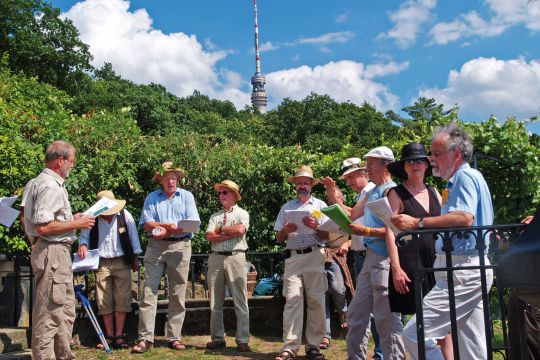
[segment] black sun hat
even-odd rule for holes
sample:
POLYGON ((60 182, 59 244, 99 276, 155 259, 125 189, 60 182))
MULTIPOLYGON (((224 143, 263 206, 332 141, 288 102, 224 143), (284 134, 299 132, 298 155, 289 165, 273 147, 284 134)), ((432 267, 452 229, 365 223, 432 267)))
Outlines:
MULTIPOLYGON (((428 155, 425 148, 423 144, 415 143, 411 143, 404 146, 401 151, 401 157, 399 161, 395 161, 391 163, 387 166, 389 172, 394 176, 403 179, 407 179, 407 174, 404 168, 404 163, 406 160, 423 159, 428 160, 428 155)), ((431 167, 429 164, 424 176, 431 176, 431 167)))

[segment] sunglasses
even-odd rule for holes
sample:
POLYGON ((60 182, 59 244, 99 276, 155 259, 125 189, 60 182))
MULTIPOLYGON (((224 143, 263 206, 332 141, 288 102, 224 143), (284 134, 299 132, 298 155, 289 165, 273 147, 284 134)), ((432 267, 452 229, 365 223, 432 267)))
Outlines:
POLYGON ((406 164, 407 163, 411 165, 416 164, 421 164, 425 162, 426 162, 427 159, 425 158, 417 158, 419 159, 414 159, 406 160, 406 164))
POLYGON ((218 196, 221 195, 226 195, 230 192, 226 190, 223 191, 219 191, 217 192, 218 196))

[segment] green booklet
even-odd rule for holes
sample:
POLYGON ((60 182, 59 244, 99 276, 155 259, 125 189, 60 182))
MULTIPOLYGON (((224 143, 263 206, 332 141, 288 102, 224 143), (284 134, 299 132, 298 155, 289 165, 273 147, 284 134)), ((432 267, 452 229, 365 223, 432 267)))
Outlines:
POLYGON ((350 229, 348 225, 353 223, 338 204, 335 204, 321 209, 321 212, 338 225, 344 231, 349 234, 353 234, 352 230, 350 229))

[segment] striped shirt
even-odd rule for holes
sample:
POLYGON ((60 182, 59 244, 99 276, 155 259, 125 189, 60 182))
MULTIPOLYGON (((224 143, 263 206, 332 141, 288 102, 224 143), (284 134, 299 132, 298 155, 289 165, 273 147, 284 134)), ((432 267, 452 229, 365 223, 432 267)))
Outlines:
MULTIPOLYGON (((297 198, 288 202, 282 206, 278 215, 274 228, 275 231, 281 231, 285 225, 287 220, 286 213, 287 210, 309 210, 307 211, 320 210, 328 205, 325 202, 312 196, 305 204, 301 203, 297 198)), ((293 235, 294 233, 288 235, 286 248, 291 250, 296 249, 303 249, 315 245, 324 246, 324 242, 316 233, 299 235, 293 235)), ((326 220, 323 218, 322 223, 326 220)))

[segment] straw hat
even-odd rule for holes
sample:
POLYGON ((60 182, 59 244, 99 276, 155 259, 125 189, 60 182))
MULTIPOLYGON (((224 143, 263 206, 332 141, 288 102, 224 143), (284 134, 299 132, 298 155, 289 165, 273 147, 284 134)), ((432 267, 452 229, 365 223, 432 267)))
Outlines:
POLYGON ((236 201, 238 201, 242 199, 242 198, 239 191, 239 186, 234 182, 230 180, 223 180, 222 182, 218 183, 215 184, 214 187, 216 191, 219 191, 219 188, 225 187, 229 189, 235 193, 236 201))
POLYGON ((315 178, 314 179, 313 172, 311 168, 312 167, 305 165, 303 165, 299 167, 294 176, 288 177, 287 181, 290 183, 294 183, 295 182, 295 178, 300 177, 307 177, 312 179, 312 185, 318 184, 319 180, 315 178))
POLYGON ((112 191, 108 190, 103 190, 97 194, 97 198, 98 200, 104 197, 110 199, 114 200, 118 203, 114 207, 109 210, 102 213, 99 215, 113 215, 119 212, 125 207, 126 201, 124 200, 120 200, 115 198, 115 196, 112 191))
POLYGON ((162 163, 160 168, 155 172, 152 179, 157 182, 159 182, 164 175, 169 172, 173 172, 177 175, 178 179, 183 178, 185 175, 183 169, 174 166, 172 161, 168 161, 163 163, 162 163))
MULTIPOLYGON (((424 145, 417 143, 411 143, 404 146, 401 151, 401 158, 399 161, 395 161, 387 165, 388 170, 393 176, 398 177, 402 179, 407 179, 408 175, 404 169, 404 163, 406 160, 423 159, 428 160, 428 156, 424 145)), ((424 176, 431 176, 431 167, 428 161, 428 168, 427 168, 424 176)))

